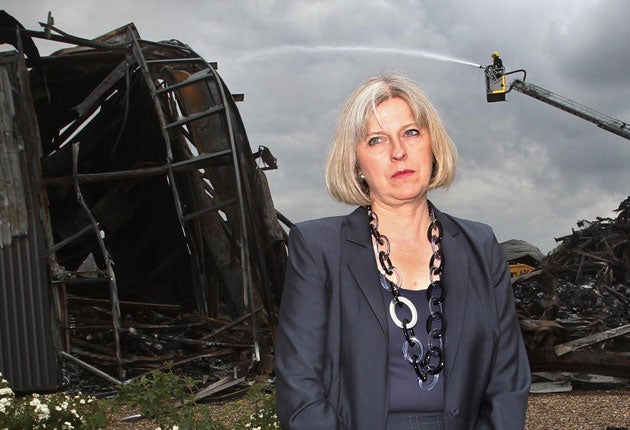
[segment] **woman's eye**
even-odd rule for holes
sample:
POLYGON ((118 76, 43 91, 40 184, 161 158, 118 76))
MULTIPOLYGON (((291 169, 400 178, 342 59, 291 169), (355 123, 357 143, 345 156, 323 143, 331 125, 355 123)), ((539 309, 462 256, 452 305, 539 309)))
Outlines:
POLYGON ((405 131, 405 135, 408 136, 416 136, 420 135, 420 131, 417 129, 409 129, 405 131))
POLYGON ((368 143, 369 147, 370 146, 380 143, 382 140, 382 138, 380 137, 373 137, 369 139, 367 143, 368 143))

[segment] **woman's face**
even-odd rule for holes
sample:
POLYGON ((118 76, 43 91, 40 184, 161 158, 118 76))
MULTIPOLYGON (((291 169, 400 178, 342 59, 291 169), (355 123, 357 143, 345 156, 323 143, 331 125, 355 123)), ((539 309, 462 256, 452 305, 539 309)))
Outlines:
POLYGON ((389 206, 397 206, 425 198, 431 177, 433 161, 430 136, 427 128, 418 126, 406 101, 397 97, 383 102, 376 107, 376 116, 373 112, 368 119, 368 136, 357 144, 357 160, 360 173, 363 174, 369 186, 371 203, 389 206))

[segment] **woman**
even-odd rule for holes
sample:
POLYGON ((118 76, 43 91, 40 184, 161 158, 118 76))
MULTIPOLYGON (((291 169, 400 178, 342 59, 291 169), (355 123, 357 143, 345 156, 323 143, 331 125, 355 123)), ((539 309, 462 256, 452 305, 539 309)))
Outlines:
POLYGON ((334 198, 359 207, 348 216, 327 218, 295 224, 289 236, 289 258, 276 341, 277 413, 285 429, 523 429, 531 375, 517 320, 507 264, 490 227, 441 213, 427 198, 428 190, 451 184, 456 168, 456 151, 436 112, 421 90, 408 78, 398 75, 386 75, 367 80, 350 96, 340 116, 337 132, 329 155, 326 172, 327 188, 334 198))

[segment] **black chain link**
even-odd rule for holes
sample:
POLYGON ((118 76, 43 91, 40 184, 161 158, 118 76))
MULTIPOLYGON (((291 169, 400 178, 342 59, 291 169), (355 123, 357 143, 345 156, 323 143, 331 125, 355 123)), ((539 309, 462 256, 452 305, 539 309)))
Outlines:
MULTIPOLYGON (((445 261, 440 245, 443 235, 443 229, 440 221, 436 220, 431 207, 429 213, 432 221, 427 232, 427 237, 431 245, 432 253, 429 264, 429 271, 430 283, 426 292, 430 313, 426 321, 426 325, 428 349, 422 358, 415 353, 411 357, 407 356, 407 346, 403 347, 405 358, 412 365, 419 380, 419 387, 424 390, 430 390, 436 385, 439 373, 444 369, 444 354, 443 345, 447 324, 443 311, 443 306, 446 295, 446 288, 442 281, 434 278, 443 272, 445 261), (426 384, 431 376, 432 380, 426 384)), ((387 289, 392 293, 394 303, 398 306, 402 306, 399 290, 402 285, 402 278, 390 258, 390 243, 388 237, 380 234, 378 227, 378 217, 372 210, 371 206, 367 206, 370 231, 376 242, 381 272, 390 277, 396 272, 400 285, 386 278, 387 289)), ((402 323, 403 334, 409 347, 415 347, 417 340, 414 335, 413 326, 408 328, 409 320, 404 319, 402 323)))

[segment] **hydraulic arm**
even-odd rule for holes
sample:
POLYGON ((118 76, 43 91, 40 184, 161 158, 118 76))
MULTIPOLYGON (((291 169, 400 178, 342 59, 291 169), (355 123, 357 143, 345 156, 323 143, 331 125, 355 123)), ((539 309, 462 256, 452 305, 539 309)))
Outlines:
POLYGON ((595 124, 599 127, 613 133, 630 140, 630 125, 622 121, 609 116, 564 97, 554 93, 537 85, 516 79, 512 82, 508 91, 513 89, 560 109, 570 113, 595 124))
POLYGON ((485 74, 487 101, 492 102, 505 101, 505 94, 513 89, 541 101, 579 117, 595 124, 601 128, 617 135, 630 140, 630 124, 604 114, 539 86, 525 81, 526 72, 522 69, 516 70, 509 72, 504 72, 503 63, 499 59, 497 51, 493 55, 495 63, 484 68, 485 74), (515 79, 508 87, 506 83, 506 76, 514 73, 523 73, 523 79, 515 79))

